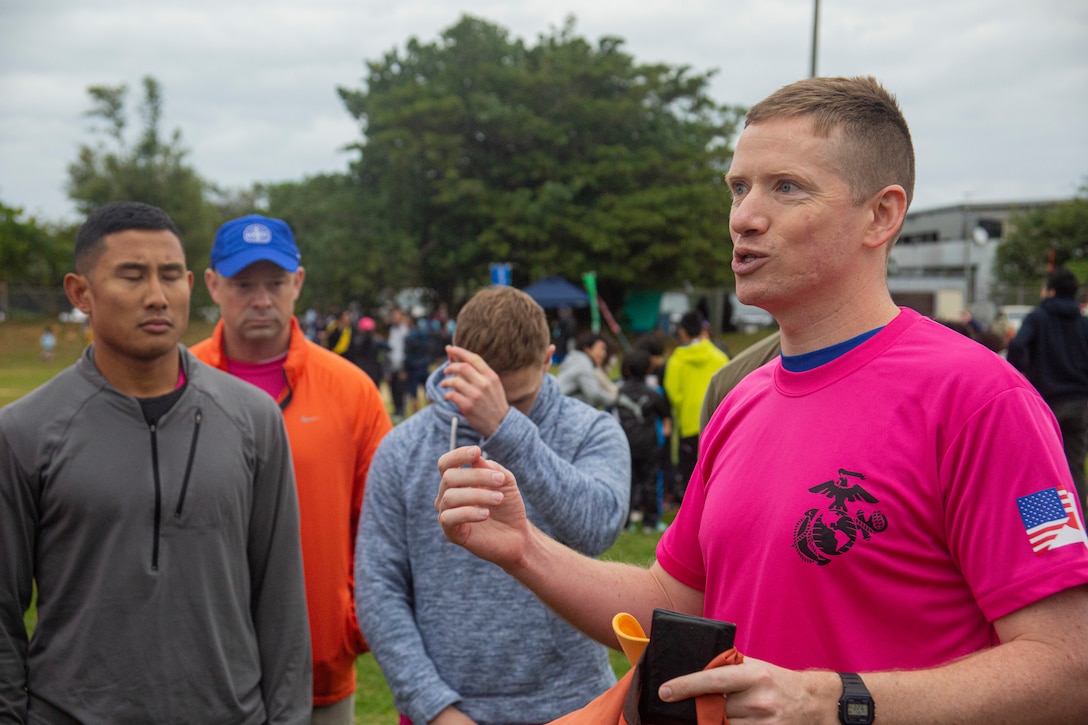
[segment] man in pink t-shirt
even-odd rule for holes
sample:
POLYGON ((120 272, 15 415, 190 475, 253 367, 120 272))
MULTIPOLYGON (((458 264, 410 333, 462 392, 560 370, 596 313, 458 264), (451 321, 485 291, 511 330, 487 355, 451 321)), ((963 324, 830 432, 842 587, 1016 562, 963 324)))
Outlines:
POLYGON ((798 371, 795 356, 771 363, 742 380, 704 431, 701 455, 683 508, 658 547, 657 560, 673 578, 705 593, 704 615, 737 623, 737 645, 745 654, 796 669, 818 666, 850 671, 933 667, 999 642, 991 623, 1056 591, 1081 584, 1088 573, 1082 516, 1071 497, 1069 513, 1059 506, 1062 538, 1037 552, 1018 503, 1074 490, 1046 406, 1022 377, 987 349, 907 308, 872 338, 816 368, 798 371), (939 357, 920 353, 936 346, 943 351, 939 357))
POLYGON ((451 451, 438 462, 444 476, 436 504, 446 538, 505 569, 581 630, 614 646, 611 616, 625 610, 647 625, 656 606, 733 621, 745 663, 675 678, 659 687, 661 699, 672 702, 707 693, 724 694, 728 718, 803 723, 889 723, 1085 722, 1088 701, 1088 541, 1054 418, 1027 382, 992 352, 892 301, 886 282, 887 259, 914 191, 914 156, 908 128, 894 98, 872 78, 814 78, 784 87, 750 109, 726 179, 733 198, 730 226, 738 298, 772 313, 780 325, 782 356, 754 372, 726 398, 702 434, 698 463, 676 520, 659 545, 656 562, 647 569, 583 558, 528 524, 515 479, 499 462, 484 461, 475 446, 451 451))

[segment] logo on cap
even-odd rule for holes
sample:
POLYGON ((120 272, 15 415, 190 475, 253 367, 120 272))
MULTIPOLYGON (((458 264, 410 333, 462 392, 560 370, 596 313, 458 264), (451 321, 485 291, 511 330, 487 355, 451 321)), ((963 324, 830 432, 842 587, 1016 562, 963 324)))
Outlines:
POLYGON ((242 237, 245 242, 252 244, 269 244, 272 239, 272 234, 270 229, 263 224, 257 223, 249 225, 243 230, 242 237))

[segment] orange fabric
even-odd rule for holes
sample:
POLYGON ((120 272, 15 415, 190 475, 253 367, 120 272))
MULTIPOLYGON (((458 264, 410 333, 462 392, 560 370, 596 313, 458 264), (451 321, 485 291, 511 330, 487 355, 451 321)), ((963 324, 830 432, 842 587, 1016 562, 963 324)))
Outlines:
MULTIPOLYGON (((284 367, 287 386, 281 398, 284 420, 291 448, 301 520, 301 537, 313 656, 314 706, 325 706, 342 700, 355 692, 355 658, 368 649, 357 624, 354 605, 354 548, 368 467, 379 442, 392 427, 382 399, 372 380, 352 363, 306 339, 296 319, 292 318, 290 345, 284 367)), ((203 361, 225 371, 228 365, 223 345, 223 324, 221 320, 211 337, 190 348, 203 361)))
MULTIPOLYGON (((725 710, 727 697, 713 694, 696 697, 696 707, 699 725, 729 725, 725 710)), ((735 648, 731 648, 713 659, 704 670, 731 665, 741 664, 744 660, 743 655, 735 648)))
MULTIPOLYGON (((625 674, 615 685, 583 708, 553 721, 548 725, 642 725, 632 704, 637 700, 637 693, 640 683, 641 663, 625 674)), ((698 725, 728 725, 725 710, 726 698, 718 694, 709 694, 696 697, 696 708, 698 715, 698 725)), ((703 670, 742 663, 744 658, 734 647, 716 656, 703 670)))
POLYGON ((624 704, 632 684, 636 682, 635 677, 639 670, 637 666, 628 671, 616 684, 582 708, 551 722, 550 725, 610 725, 614 723, 621 725, 630 725, 623 715, 624 704))

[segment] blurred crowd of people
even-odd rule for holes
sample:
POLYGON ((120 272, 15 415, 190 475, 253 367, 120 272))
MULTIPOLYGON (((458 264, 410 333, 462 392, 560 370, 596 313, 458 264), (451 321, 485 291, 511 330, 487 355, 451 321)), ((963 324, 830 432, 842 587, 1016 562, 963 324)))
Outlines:
POLYGON ((380 387, 390 403, 394 422, 402 420, 425 404, 421 392, 430 371, 446 357, 446 346, 451 343, 456 324, 445 303, 440 303, 430 316, 419 313, 413 318, 409 311, 393 305, 378 312, 365 313, 349 307, 323 314, 313 307, 307 309, 301 316, 302 329, 308 339, 329 349, 354 363, 368 374, 380 387))

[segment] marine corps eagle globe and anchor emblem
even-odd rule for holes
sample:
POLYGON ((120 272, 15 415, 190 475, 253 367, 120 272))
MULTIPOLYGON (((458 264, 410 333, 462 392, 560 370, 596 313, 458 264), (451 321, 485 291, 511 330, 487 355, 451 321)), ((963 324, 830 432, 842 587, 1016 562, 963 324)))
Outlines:
POLYGON ((865 475, 839 468, 837 477, 809 488, 810 492, 823 495, 831 499, 828 509, 810 508, 797 523, 793 533, 793 546, 804 561, 822 566, 830 563, 833 557, 849 551, 856 543, 859 532, 866 541, 874 534, 886 530, 888 523, 883 513, 878 510, 867 515, 859 508, 853 516, 848 511, 848 504, 859 502, 875 504, 879 501, 856 481, 865 481, 865 475))

